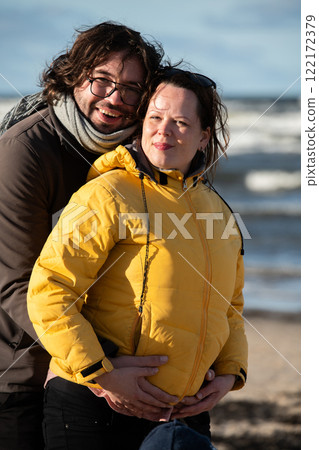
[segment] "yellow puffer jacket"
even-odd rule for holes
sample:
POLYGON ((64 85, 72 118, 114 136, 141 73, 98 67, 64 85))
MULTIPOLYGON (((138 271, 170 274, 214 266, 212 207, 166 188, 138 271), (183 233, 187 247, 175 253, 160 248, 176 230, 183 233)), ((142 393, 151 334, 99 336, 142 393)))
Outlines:
POLYGON ((213 365, 216 374, 233 374, 237 376, 236 389, 243 386, 247 367, 247 345, 241 313, 243 308, 243 279, 242 240, 230 210, 216 193, 192 175, 185 180, 179 171, 172 170, 160 174, 140 163, 142 156, 120 145, 116 150, 105 154, 97 160, 88 177, 93 179, 74 194, 46 243, 32 273, 28 295, 28 310, 35 329, 45 347, 52 356, 51 369, 56 375, 84 385, 97 376, 112 369, 112 364, 105 356, 97 337, 110 339, 119 347, 118 355, 169 355, 169 360, 150 381, 162 389, 181 398, 187 395, 194 395, 199 389, 209 368, 213 365), (142 180, 136 161, 145 174, 142 180), (148 216, 150 227, 147 234, 148 216))

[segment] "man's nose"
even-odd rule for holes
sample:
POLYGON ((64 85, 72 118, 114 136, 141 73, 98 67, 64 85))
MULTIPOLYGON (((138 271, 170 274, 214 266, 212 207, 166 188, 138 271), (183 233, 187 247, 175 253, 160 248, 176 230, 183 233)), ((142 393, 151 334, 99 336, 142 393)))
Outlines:
POLYGON ((112 93, 107 97, 111 102, 113 104, 122 104, 124 103, 121 96, 120 91, 116 88, 115 87, 112 93))

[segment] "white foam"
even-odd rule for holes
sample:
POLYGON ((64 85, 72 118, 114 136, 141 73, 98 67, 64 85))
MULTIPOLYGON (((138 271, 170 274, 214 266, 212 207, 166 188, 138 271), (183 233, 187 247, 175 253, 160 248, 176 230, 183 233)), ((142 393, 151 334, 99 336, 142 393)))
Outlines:
POLYGON ((245 184, 247 188, 251 191, 258 192, 271 192, 281 190, 285 190, 298 189, 301 185, 301 176, 300 171, 288 172, 278 170, 276 171, 252 171, 247 174, 245 178, 245 184))
POLYGON ((238 154, 258 152, 296 153, 300 153, 300 122, 301 114, 298 108, 281 111, 277 111, 273 109, 268 110, 264 115, 262 110, 256 106, 255 110, 251 105, 245 111, 243 102, 241 110, 238 104, 238 110, 229 109, 229 124, 231 135, 229 154, 231 153, 238 154))

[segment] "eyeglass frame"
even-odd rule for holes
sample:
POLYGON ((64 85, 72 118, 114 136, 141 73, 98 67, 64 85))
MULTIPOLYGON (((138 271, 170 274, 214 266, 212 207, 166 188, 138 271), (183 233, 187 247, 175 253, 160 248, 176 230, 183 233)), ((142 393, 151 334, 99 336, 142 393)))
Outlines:
POLYGON ((198 85, 202 87, 213 87, 213 90, 217 88, 216 82, 214 81, 210 78, 206 76, 199 73, 196 73, 173 67, 174 68, 168 68, 166 69, 164 68, 161 74, 164 78, 168 78, 177 74, 185 74, 190 80, 194 82, 198 85))
POLYGON ((124 99, 123 99, 121 90, 116 86, 122 86, 128 89, 130 89, 137 92, 141 92, 140 93, 142 97, 143 89, 141 88, 135 88, 125 84, 119 83, 117 82, 104 77, 95 77, 91 78, 87 75, 86 77, 90 84, 90 92, 95 96, 101 98, 107 98, 109 97, 117 90, 123 103, 129 106, 136 106, 136 105, 140 99, 138 99, 136 103, 132 104, 127 103, 124 99), (113 83, 114 86, 109 93, 105 96, 96 95, 92 90, 93 82, 100 79, 101 80, 105 80, 111 83, 113 83))

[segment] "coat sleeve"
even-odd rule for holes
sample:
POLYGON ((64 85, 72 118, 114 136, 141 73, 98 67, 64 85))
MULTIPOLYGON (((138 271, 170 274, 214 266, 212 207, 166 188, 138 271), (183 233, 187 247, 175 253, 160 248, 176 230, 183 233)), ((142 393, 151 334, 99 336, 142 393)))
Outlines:
POLYGON ((41 165, 36 153, 22 141, 16 138, 7 138, 3 136, 0 141, 0 203, 1 207, 0 214, 0 295, 1 307, 16 324, 35 339, 36 335, 27 313, 26 298, 28 282, 31 274, 32 268, 51 229, 50 217, 47 211, 47 185, 41 165))
POLYGON ((244 320, 242 316, 244 303, 243 293, 242 293, 244 282, 244 267, 242 255, 239 255, 237 265, 237 274, 236 283, 232 299, 227 312, 230 333, 228 338, 220 353, 212 366, 213 369, 216 375, 233 374, 237 377, 234 385, 233 390, 239 389, 243 387, 246 381, 247 374, 248 348, 247 340, 244 328, 244 320))
POLYGON ((89 183, 74 194, 48 239, 34 267, 30 281, 28 295, 28 309, 30 318, 39 337, 45 348, 52 356, 51 368, 55 374, 81 384, 84 384, 106 371, 112 370, 113 366, 106 358, 92 326, 82 313, 82 307, 86 303, 89 289, 107 270, 106 261, 117 240, 117 215, 113 200, 104 188, 89 183))

